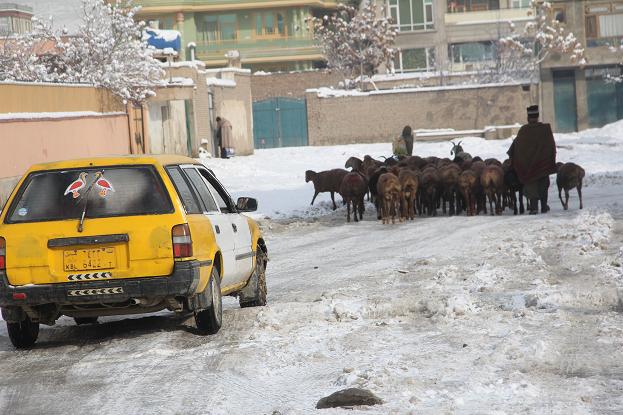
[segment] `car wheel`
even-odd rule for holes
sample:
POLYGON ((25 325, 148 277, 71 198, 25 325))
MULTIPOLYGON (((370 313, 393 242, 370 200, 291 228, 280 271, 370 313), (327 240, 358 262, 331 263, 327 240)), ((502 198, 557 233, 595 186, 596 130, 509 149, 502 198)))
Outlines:
POLYGON ((74 319, 77 325, 94 324, 96 324, 98 321, 98 317, 75 317, 74 319))
POLYGON ((35 323, 31 321, 30 317, 26 316, 24 320, 18 323, 6 323, 9 337, 13 346, 19 349, 28 348, 34 345, 38 337, 39 331, 39 323, 35 323))
POLYGON ((220 278, 218 270, 213 266, 212 273, 208 285, 205 289, 209 289, 210 304, 207 308, 195 312, 195 320, 197 328, 202 334, 214 334, 218 332, 222 324, 222 300, 220 284, 220 278))
POLYGON ((266 254, 262 250, 258 248, 258 252, 256 256, 256 266, 254 272, 249 281, 247 287, 239 293, 239 303, 242 308, 250 307, 265 306, 267 302, 266 270, 267 260, 266 254))

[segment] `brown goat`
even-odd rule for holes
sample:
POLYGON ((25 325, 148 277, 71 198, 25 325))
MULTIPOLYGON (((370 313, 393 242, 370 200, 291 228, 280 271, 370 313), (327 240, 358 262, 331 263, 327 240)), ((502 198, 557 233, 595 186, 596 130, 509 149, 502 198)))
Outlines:
POLYGON ((574 188, 576 188, 579 196, 580 203, 579 208, 583 209, 582 189, 583 179, 585 176, 585 170, 577 164, 569 162, 570 163, 558 163, 558 170, 556 180, 560 199, 563 206, 564 210, 568 210, 569 191, 574 188), (564 188, 565 194, 565 201, 562 200, 561 192, 564 188))
POLYGON ((333 210, 336 210, 337 208, 334 198, 334 193, 339 192, 342 181, 348 172, 343 169, 332 169, 332 170, 317 172, 308 169, 305 174, 305 182, 313 181, 315 192, 311 202, 312 206, 318 194, 324 192, 330 192, 333 205, 333 210))
POLYGON ((463 197, 465 204, 466 212, 468 216, 472 216, 476 215, 476 195, 478 190, 479 184, 477 176, 475 172, 471 170, 465 170, 459 175, 458 182, 458 187, 463 197))
POLYGON ((502 163, 497 159, 493 158, 489 158, 484 160, 485 165, 487 166, 491 165, 495 165, 499 167, 502 167, 502 163))
POLYGON ((413 220, 415 216, 416 210, 415 204, 419 185, 419 179, 416 173, 408 168, 403 168, 398 175, 401 186, 402 210, 402 217, 407 220, 413 220))
POLYGON ((350 222, 350 209, 352 204, 354 221, 358 223, 358 218, 357 213, 359 213, 359 218, 363 220, 364 206, 364 198, 368 190, 367 181, 364 176, 357 172, 350 172, 343 178, 340 188, 340 193, 347 207, 347 222, 350 222))
POLYGON ((363 173, 364 171, 362 165, 363 167, 363 161, 360 159, 356 157, 352 156, 347 160, 345 164, 345 168, 351 168, 351 171, 358 171, 363 173))
POLYGON ((395 218, 400 212, 400 202, 401 186, 398 177, 391 173, 384 173, 379 177, 377 186, 378 202, 381 208, 381 215, 383 224, 388 224, 391 216, 392 223, 395 223, 395 218))
POLYGON ((486 166, 484 162, 477 156, 473 158, 470 170, 476 174, 477 184, 474 195, 476 203, 476 214, 479 214, 482 210, 487 215, 486 200, 486 196, 482 187, 480 183, 480 178, 484 169, 486 166))
POLYGON ((422 206, 422 210, 429 216, 436 216, 441 186, 441 182, 437 168, 430 166, 422 171, 420 178, 420 202, 422 206))
POLYGON ((454 215, 460 208, 457 202, 455 211, 455 204, 458 200, 458 180, 461 170, 457 164, 451 163, 439 168, 439 176, 441 183, 442 211, 445 215, 446 211, 446 202, 449 202, 449 214, 454 215))
POLYGON ((502 212, 502 206, 504 190, 504 174, 502 168, 494 164, 492 164, 485 167, 482 171, 480 182, 483 189, 489 200, 489 206, 491 211, 491 215, 500 215, 502 212), (495 211, 493 207, 495 204, 495 211))

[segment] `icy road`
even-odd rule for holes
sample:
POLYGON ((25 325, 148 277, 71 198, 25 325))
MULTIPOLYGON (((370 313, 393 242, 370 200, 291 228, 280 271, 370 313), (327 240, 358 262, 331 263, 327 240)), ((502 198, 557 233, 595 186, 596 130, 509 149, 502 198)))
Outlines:
MULTIPOLYGON (((271 259, 268 273, 269 307, 239 310, 234 299, 226 298, 223 327, 216 336, 196 336, 189 320, 166 313, 130 318, 108 318, 93 326, 78 326, 64 317, 56 327, 42 326, 39 341, 32 351, 14 351, 3 324, 0 330, 0 414, 257 414, 354 413, 348 410, 314 410, 317 400, 333 392, 353 385, 369 389, 384 400, 384 405, 354 411, 367 414, 481 414, 598 414, 623 412, 623 173, 620 166, 621 144, 595 142, 591 158, 583 160, 580 153, 575 160, 587 167, 584 211, 579 211, 575 190, 570 201, 571 211, 563 212, 552 188, 550 194, 551 214, 531 216, 417 218, 413 223, 384 226, 374 220, 370 206, 362 223, 346 224, 343 208, 328 214, 326 201, 312 211, 305 207, 311 198, 311 186, 297 188, 277 179, 272 196, 296 194, 304 188, 300 208, 263 220, 271 259)), ((300 176, 311 162, 303 155, 318 149, 299 149, 298 169, 290 174, 300 176)), ((347 157, 336 151, 332 167, 339 167, 347 157)), ((267 168, 264 181, 282 174, 267 168)), ((267 157, 279 152, 264 151, 253 157, 267 157)), ((230 182, 237 194, 248 189, 230 182)), ((215 162, 217 175, 228 169, 215 162)), ((572 156, 577 143, 567 150, 566 160, 572 156)))

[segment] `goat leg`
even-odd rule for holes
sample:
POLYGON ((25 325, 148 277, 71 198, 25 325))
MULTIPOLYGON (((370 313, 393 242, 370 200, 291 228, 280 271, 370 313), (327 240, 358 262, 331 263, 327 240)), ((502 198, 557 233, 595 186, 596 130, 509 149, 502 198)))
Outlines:
POLYGON ((565 208, 565 204, 562 198, 562 188, 560 187, 558 187, 558 190, 559 198, 563 207, 563 209, 565 208))
POLYGON ((583 205, 582 192, 582 183, 578 184, 577 189, 580 201, 580 209, 583 209, 583 205))
POLYGON ((332 203, 333 201, 333 210, 336 210, 337 208, 334 198, 334 192, 330 192, 332 203))
POLYGON ((569 190, 565 188, 564 190, 565 194, 565 197, 564 210, 568 210, 568 206, 569 194, 569 190))
POLYGON ((316 198, 319 193, 320 192, 316 191, 313 197, 310 205, 313 205, 316 198))

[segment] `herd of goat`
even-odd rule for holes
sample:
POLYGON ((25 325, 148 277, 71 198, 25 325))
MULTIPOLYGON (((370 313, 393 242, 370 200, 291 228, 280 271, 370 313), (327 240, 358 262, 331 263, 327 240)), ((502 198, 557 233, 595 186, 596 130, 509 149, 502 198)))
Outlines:
MULTIPOLYGON (((355 222, 363 218, 365 195, 376 206, 377 218, 385 224, 397 221, 412 220, 417 215, 436 216, 440 207, 444 214, 457 215, 465 212, 469 217, 483 212, 487 215, 487 198, 491 215, 499 215, 507 208, 511 208, 514 214, 524 213, 523 186, 511 166, 510 160, 500 161, 494 158, 483 160, 479 157, 472 157, 461 148, 460 143, 454 144, 450 154, 455 156, 453 160, 448 158, 409 156, 398 158, 391 157, 382 162, 367 155, 362 160, 352 156, 345 162, 345 168, 351 168, 350 172, 344 169, 334 169, 320 172, 306 171, 306 182, 313 181, 315 192, 311 202, 312 206, 319 193, 330 192, 333 205, 333 210, 337 208, 334 197, 335 193, 340 193, 347 208, 347 221, 350 222, 351 206, 355 222)), ((560 200, 564 209, 568 209, 569 190, 576 187, 582 210, 582 180, 585 174, 581 167, 573 163, 558 163, 557 184, 560 200), (563 189, 565 193, 565 200, 561 197, 563 189)))

